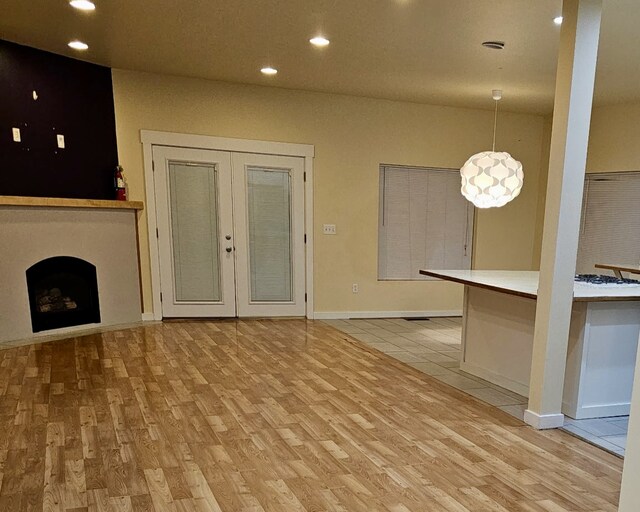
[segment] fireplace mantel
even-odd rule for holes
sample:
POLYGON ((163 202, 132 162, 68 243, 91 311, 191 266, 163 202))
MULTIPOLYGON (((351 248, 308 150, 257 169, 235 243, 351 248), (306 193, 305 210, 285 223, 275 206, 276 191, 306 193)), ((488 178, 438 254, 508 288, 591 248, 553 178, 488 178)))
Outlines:
POLYGON ((122 209, 143 210, 144 206, 142 201, 124 201, 108 200, 86 199, 58 198, 38 197, 10 196, 0 196, 0 206, 45 207, 50 208, 54 207, 69 208, 87 208, 110 209, 122 209))

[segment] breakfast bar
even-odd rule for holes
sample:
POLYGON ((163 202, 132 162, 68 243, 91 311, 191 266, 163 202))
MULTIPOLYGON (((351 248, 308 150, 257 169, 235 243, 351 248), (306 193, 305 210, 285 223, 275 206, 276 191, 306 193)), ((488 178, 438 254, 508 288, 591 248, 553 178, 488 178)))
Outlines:
MULTIPOLYGON (((574 299, 572 311, 562 411, 567 416, 578 419, 626 415, 629 411, 640 325, 640 283, 616 284, 576 282, 574 286, 574 299)), ((446 270, 420 270, 421 274, 462 284, 464 291, 461 370, 528 397, 532 355, 538 281, 538 271, 446 270)))

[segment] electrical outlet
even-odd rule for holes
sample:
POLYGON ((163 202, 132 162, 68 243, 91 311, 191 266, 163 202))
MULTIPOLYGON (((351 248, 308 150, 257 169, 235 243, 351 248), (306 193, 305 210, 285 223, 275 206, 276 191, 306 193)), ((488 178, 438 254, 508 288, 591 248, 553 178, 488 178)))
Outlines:
POLYGON ((359 285, 357 283, 353 283, 355 284, 352 284, 352 293, 356 294, 359 293, 359 285))
POLYGON ((12 129, 13 141, 16 142, 21 142, 21 136, 20 129, 15 127, 13 128, 12 129))
POLYGON ((58 148, 64 149, 65 147, 65 142, 64 135, 60 134, 58 134, 57 137, 57 142, 58 148))
POLYGON ((336 233, 336 225, 332 224, 324 224, 323 227, 323 234, 328 235, 335 235, 336 233))

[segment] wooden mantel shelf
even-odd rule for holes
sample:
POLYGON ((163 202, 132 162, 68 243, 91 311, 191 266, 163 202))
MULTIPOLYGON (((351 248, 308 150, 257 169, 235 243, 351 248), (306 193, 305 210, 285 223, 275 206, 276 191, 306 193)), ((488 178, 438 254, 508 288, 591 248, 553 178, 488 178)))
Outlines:
POLYGON ((38 207, 88 208, 109 209, 123 209, 144 210, 144 205, 142 201, 124 201, 108 200, 86 199, 58 198, 36 197, 10 196, 0 196, 0 206, 15 206, 38 207))

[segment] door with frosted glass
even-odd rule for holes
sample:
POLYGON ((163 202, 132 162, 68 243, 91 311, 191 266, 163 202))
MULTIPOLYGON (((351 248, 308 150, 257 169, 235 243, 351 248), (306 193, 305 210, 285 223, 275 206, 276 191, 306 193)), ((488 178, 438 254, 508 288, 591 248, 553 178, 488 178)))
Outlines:
POLYGON ((305 311, 304 182, 304 162, 302 158, 255 154, 232 153, 233 181, 233 196, 236 260, 236 285, 238 316, 303 316, 305 311))
POLYGON ((304 195, 304 159, 300 158, 157 146, 153 147, 153 156, 163 317, 286 316, 304 316, 306 311, 305 296, 304 195))
POLYGON ((157 218, 163 317, 219 317, 236 315, 234 268, 231 175, 231 154, 226 152, 155 146, 153 150, 157 218))

